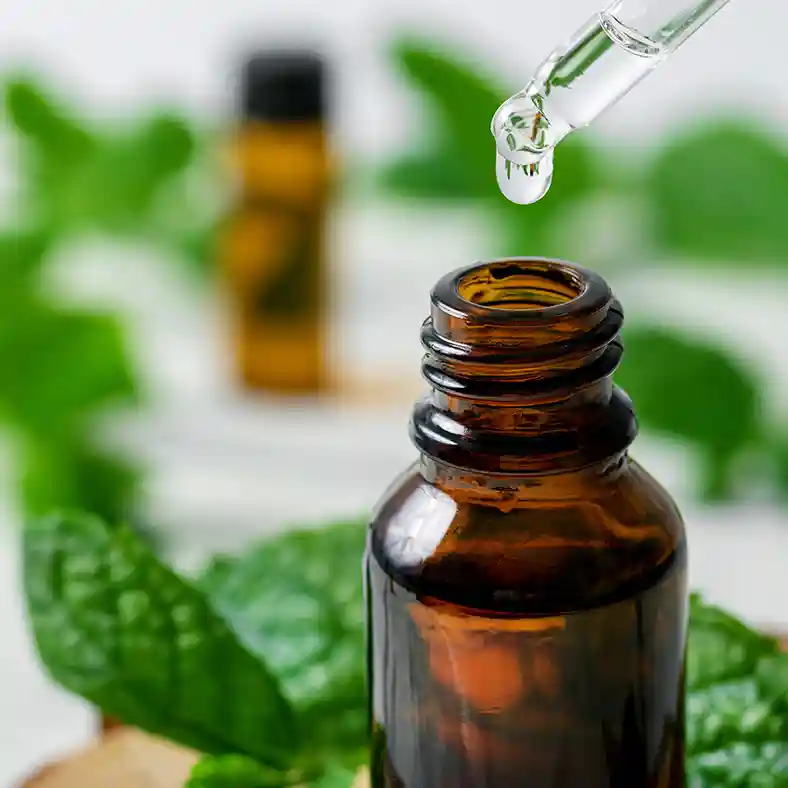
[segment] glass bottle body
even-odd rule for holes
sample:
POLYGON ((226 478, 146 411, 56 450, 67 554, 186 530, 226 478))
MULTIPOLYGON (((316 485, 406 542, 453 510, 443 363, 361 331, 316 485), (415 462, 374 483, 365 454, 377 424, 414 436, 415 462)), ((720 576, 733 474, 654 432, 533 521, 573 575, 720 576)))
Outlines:
MULTIPOLYGON (((627 455, 626 398, 604 377, 556 399, 558 381, 592 367, 595 350, 567 368, 527 405, 513 395, 502 399, 502 388, 533 395, 536 379, 545 380, 545 370, 518 366, 522 372, 504 376, 500 365, 483 384, 473 378, 465 390, 486 396, 465 398, 438 392, 429 398, 437 413, 466 429, 475 439, 451 448, 443 438, 430 445, 424 437, 425 406, 416 407, 413 432, 423 457, 381 501, 369 533, 366 573, 370 640, 371 712, 373 731, 372 788, 493 788, 526 784, 535 788, 683 787, 683 677, 687 606, 686 545, 682 520, 668 494, 627 455), (576 440, 558 463, 555 449, 574 430, 576 440), (525 465, 517 471, 491 467, 499 456, 502 465, 525 465), (535 461, 539 444, 547 451, 535 461), (523 457, 511 452, 519 443, 523 457)), ((528 359, 547 346, 534 336, 544 329, 531 308, 528 359)), ((486 346, 502 353, 500 335, 473 325, 486 346)), ((562 324, 563 344, 590 336, 584 328, 573 334, 562 324)), ((455 322, 440 337, 466 330, 455 322)), ((516 336, 502 346, 517 355, 516 336)), ((447 362, 455 381, 462 376, 453 362, 447 362)))

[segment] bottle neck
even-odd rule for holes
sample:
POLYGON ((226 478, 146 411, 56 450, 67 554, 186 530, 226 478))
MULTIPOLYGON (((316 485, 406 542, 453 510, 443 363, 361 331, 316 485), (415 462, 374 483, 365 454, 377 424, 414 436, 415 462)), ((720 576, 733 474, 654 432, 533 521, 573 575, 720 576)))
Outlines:
POLYGON ((632 468, 627 452, 623 451, 593 464, 546 473, 525 473, 521 474, 484 472, 457 467, 434 459, 423 453, 420 458, 419 470, 421 477, 456 500, 475 505, 490 505, 500 508, 516 508, 523 503, 531 505, 541 500, 552 501, 590 500, 599 495, 600 485, 616 482, 632 468))
POLYGON ((593 273, 567 264, 543 260, 519 259, 476 265, 443 278, 433 290, 431 317, 423 324, 422 339, 426 352, 421 371, 433 390, 414 409, 411 432, 414 442, 424 456, 442 465, 487 474, 555 474, 618 461, 631 443, 638 430, 630 401, 612 382, 612 375, 621 360, 622 348, 618 335, 623 321, 622 309, 604 281, 593 273))

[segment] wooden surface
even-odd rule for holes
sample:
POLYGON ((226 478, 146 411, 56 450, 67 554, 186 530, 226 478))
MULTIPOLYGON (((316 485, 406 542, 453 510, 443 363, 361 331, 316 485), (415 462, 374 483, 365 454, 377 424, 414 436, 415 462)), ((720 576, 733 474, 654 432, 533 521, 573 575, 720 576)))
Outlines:
MULTIPOLYGON (((134 730, 117 727, 113 727, 104 733, 104 737, 89 749, 57 764, 44 769, 18 788, 182 788, 198 755, 193 752, 177 747, 134 730)), ((368 781, 366 773, 361 772, 353 788, 367 788, 368 781)), ((784 649, 788 652, 788 637, 782 641, 784 649)))
POLYGON ((56 765, 44 769, 24 784, 24 788, 182 788, 199 755, 130 729, 116 728, 89 749, 56 765))
MULTIPOLYGON (((132 729, 114 728, 91 748, 58 764, 45 768, 18 788, 182 788, 199 756, 194 752, 180 748, 132 729)), ((368 788, 368 780, 365 772, 360 772, 353 788, 368 788)))

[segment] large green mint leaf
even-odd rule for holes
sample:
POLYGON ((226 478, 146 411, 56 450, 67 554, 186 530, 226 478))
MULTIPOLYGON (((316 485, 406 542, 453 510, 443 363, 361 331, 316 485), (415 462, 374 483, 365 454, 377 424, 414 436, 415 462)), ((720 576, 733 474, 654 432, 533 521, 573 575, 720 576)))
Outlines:
POLYGON ((363 523, 344 523, 319 529, 294 531, 265 541, 237 560, 216 561, 203 580, 218 608, 232 624, 246 646, 264 658, 296 709, 312 748, 344 752, 348 763, 361 762, 368 738, 366 701, 364 619, 361 576, 365 529, 363 523))
POLYGON ((693 597, 688 655, 688 694, 686 703, 688 772, 691 786, 730 788, 782 788, 788 785, 788 656, 779 653, 775 641, 749 629, 742 623, 718 608, 706 604, 698 597, 693 597))
POLYGON ((703 463, 703 494, 710 499, 729 497, 732 492, 732 462, 763 433, 760 417, 761 412, 757 381, 749 369, 721 347, 714 346, 677 332, 659 328, 631 327, 624 333, 625 359, 615 378, 631 397, 640 420, 644 427, 688 441, 697 448, 703 463))
POLYGON ((93 515, 54 515, 30 524, 24 535, 24 581, 31 623, 40 658, 53 679, 126 723, 209 754, 244 754, 266 764, 282 768, 290 762, 298 745, 298 731, 290 707, 262 660, 248 651, 205 596, 162 564, 137 535, 124 527, 110 527, 93 515))

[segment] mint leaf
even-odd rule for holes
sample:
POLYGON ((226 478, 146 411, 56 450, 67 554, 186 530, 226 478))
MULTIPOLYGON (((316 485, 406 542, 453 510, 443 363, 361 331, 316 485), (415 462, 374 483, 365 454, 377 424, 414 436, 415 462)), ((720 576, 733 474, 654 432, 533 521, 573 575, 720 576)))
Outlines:
POLYGON ((656 241, 664 251, 701 260, 708 259, 717 264, 745 260, 750 263, 788 262, 788 224, 785 220, 785 200, 788 193, 788 152, 778 139, 758 130, 754 124, 731 120, 716 120, 667 143, 646 175, 647 192, 653 203, 656 241))
POLYGON ((495 144, 489 130, 492 117, 502 102, 512 91, 498 84, 470 62, 436 50, 427 43, 409 39, 396 41, 393 51, 393 59, 414 90, 422 95, 433 134, 417 142, 416 149, 384 168, 380 184, 393 193, 412 198, 441 201, 474 200, 484 202, 497 226, 501 254, 539 253, 560 256, 575 250, 565 233, 552 232, 559 214, 572 202, 596 192, 603 180, 595 164, 595 154, 583 138, 571 138, 561 146, 560 162, 550 193, 543 199, 526 210, 507 201, 500 193, 495 176, 495 144))
POLYGON ((736 618, 722 609, 704 602, 698 594, 691 596, 690 643, 687 658, 687 685, 690 692, 704 689, 718 683, 753 676, 758 666, 764 658, 778 653, 777 643, 771 638, 752 630, 736 618))
POLYGON ((52 240, 51 234, 42 230, 10 233, 0 235, 0 274, 2 278, 4 287, 0 299, 5 300, 4 296, 12 297, 20 286, 37 287, 36 276, 40 273, 45 257, 51 246, 52 240))
POLYGON ((278 788, 295 784, 293 778, 286 773, 263 765, 248 757, 236 755, 227 755, 218 757, 208 757, 201 760, 193 769, 189 779, 184 788, 278 788))
POLYGON ((24 533, 24 583, 31 624, 40 658, 53 679, 124 722, 209 754, 242 754, 274 767, 287 767, 298 747, 298 731, 290 708, 264 663, 246 649, 201 591, 183 581, 157 559, 140 538, 125 527, 110 528, 98 518, 81 514, 58 514, 31 523, 24 533))
MULTIPOLYGON (((567 232, 554 232, 555 227, 560 227, 562 212, 577 201, 595 195, 600 179, 596 171, 595 159, 598 155, 582 135, 574 135, 561 144, 560 158, 550 190, 546 196, 537 202, 526 207, 514 204, 499 195, 495 204, 503 238, 507 246, 501 251, 505 254, 534 254, 558 257, 570 256, 578 250, 578 238, 567 237, 567 232)), ((490 162, 490 179, 495 183, 495 176, 490 162)))
POLYGON ((357 774, 343 766, 331 764, 325 772, 321 776, 316 779, 312 780, 308 783, 309 788, 349 788, 354 784, 357 774))
POLYGON ((292 703, 313 749, 344 753, 348 764, 361 763, 368 740, 366 701, 364 615, 361 579, 366 528, 362 522, 334 524, 321 529, 290 532, 264 542, 236 560, 221 559, 211 565, 203 581, 218 610, 230 621, 243 643, 266 662, 292 703))
POLYGON ((123 330, 116 318, 108 314, 57 309, 41 302, 30 300, 0 335, 0 406, 6 418, 37 434, 50 436, 70 430, 102 406, 128 404, 135 401, 136 393, 134 377, 128 359, 123 330))
POLYGON ((732 495, 732 465, 739 455, 763 434, 759 390, 756 379, 749 369, 721 348, 667 329, 631 327, 624 332, 625 357, 615 379, 633 400, 638 417, 644 427, 691 442, 699 451, 704 474, 702 494, 708 499, 724 499, 732 495))
POLYGON ((686 706, 687 734, 687 767, 691 785, 733 788, 776 788, 788 785, 788 655, 779 653, 776 641, 753 631, 730 615, 695 596, 692 600, 690 635, 688 653, 688 693, 686 706))
POLYGON ((10 80, 5 87, 5 107, 7 115, 17 130, 35 149, 37 154, 59 164, 70 165, 82 159, 91 152, 94 142, 92 136, 74 120, 71 114, 52 98, 46 95, 44 91, 33 79, 22 77, 10 80))
POLYGON ((144 157, 144 166, 150 179, 154 181, 159 181, 170 177, 184 170, 192 161, 196 151, 197 143, 195 132, 184 118, 169 112, 162 112, 151 117, 142 127, 135 137, 136 147, 144 157))
POLYGON ((183 788, 281 788, 285 786, 301 785, 305 788, 349 788, 355 780, 355 773, 341 766, 330 764, 318 778, 310 779, 297 771, 283 772, 263 766, 252 759, 242 756, 206 757, 195 766, 189 780, 183 788))
POLYGON ((160 114, 152 117, 138 128, 127 131, 125 135, 106 137, 88 166, 82 171, 78 197, 84 199, 83 217, 106 231, 138 237, 145 234, 153 223, 157 209, 157 201, 164 187, 185 169, 192 160, 196 145, 195 134, 184 119, 168 114, 160 114))
POLYGON ((6 86, 5 100, 7 112, 23 143, 23 181, 29 206, 40 223, 63 231, 96 229, 138 237, 146 235, 152 216, 156 213, 161 190, 175 177, 179 176, 193 160, 196 148, 196 135, 186 120, 170 112, 156 113, 134 129, 125 123, 120 133, 114 129, 101 133, 85 128, 75 120, 74 115, 30 80, 18 79, 6 86))
MULTIPOLYGON (((432 161, 427 172, 432 182, 444 166, 452 171, 446 175, 446 184, 460 184, 460 189, 469 196, 480 197, 496 196, 498 192, 494 174, 494 142, 489 132, 490 121, 495 111, 510 92, 480 73, 472 65, 417 40, 404 38, 395 42, 392 51, 394 61, 413 87, 422 94, 435 131, 434 139, 425 141, 432 161)), ((419 182, 406 178, 395 164, 386 179, 390 185, 400 184, 408 187, 410 196, 429 196, 434 190, 423 190, 419 182)))
POLYGON ((28 435, 21 443, 20 477, 22 499, 27 517, 41 517, 55 510, 70 509, 87 509, 112 523, 125 520, 132 512, 141 472, 125 460, 98 449, 86 437, 74 436, 65 440, 28 435))

